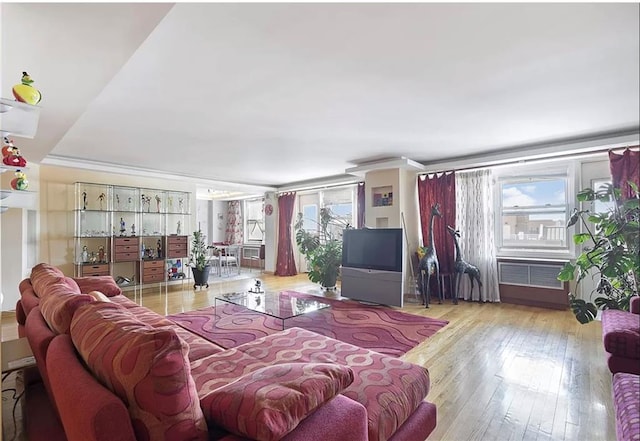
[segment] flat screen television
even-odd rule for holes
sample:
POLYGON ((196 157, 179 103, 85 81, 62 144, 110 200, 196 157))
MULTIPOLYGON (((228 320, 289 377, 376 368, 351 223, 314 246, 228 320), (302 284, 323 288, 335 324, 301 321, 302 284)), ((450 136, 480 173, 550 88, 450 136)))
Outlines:
POLYGON ((346 267, 399 272, 402 272, 403 232, 402 228, 380 228, 378 229, 348 229, 343 231, 342 266, 346 267))

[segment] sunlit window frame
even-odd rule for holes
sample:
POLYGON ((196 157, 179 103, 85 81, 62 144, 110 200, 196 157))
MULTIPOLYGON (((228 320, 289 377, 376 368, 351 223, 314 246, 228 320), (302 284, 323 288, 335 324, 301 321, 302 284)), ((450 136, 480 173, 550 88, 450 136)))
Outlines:
POLYGON ((503 216, 505 212, 512 213, 543 214, 551 212, 564 212, 566 221, 575 205, 576 185, 576 165, 570 162, 559 162, 557 163, 529 164, 507 167, 496 170, 494 183, 495 199, 495 234, 497 254, 500 257, 529 257, 555 259, 564 259, 573 257, 575 253, 575 246, 573 242, 573 229, 565 230, 565 246, 548 246, 532 244, 512 245, 505 245, 503 235, 503 216), (562 178, 565 182, 565 204, 560 204, 548 206, 530 207, 519 209, 502 206, 503 198, 502 190, 504 185, 532 181, 552 180, 562 178))
POLYGON ((245 243, 250 244, 263 244, 265 239, 265 228, 264 197, 260 197, 258 198, 248 199, 244 200, 244 211, 243 222, 245 243), (262 229, 262 240, 249 239, 249 222, 256 219, 249 219, 247 205, 250 203, 258 202, 258 201, 262 203, 262 211, 261 209, 262 217, 261 221, 262 229))

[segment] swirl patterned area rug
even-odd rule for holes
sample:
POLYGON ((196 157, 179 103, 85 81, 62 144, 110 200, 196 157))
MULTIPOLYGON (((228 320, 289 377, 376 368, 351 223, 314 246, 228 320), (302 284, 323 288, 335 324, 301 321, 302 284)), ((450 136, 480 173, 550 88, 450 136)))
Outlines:
MULTIPOLYGON (((286 328, 298 327, 361 347, 392 356, 400 356, 431 336, 448 323, 447 321, 406 313, 385 306, 367 305, 354 301, 322 298, 322 302, 329 303, 331 307, 286 320, 286 328)), ((171 315, 168 318, 185 328, 225 348, 231 348, 256 339, 282 330, 282 321, 262 314, 249 311, 241 307, 227 304, 223 306, 219 304, 218 308, 212 307, 171 315)), ((314 296, 289 291, 282 293, 294 298, 319 300, 314 296)))

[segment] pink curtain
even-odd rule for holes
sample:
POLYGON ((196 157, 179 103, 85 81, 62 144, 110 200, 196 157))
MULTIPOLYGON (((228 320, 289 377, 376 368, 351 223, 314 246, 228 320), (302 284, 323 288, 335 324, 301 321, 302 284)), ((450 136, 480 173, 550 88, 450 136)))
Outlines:
MULTIPOLYGON (((613 187, 622 189, 622 199, 627 199, 635 197, 633 191, 627 182, 631 181, 640 187, 640 151, 627 148, 621 155, 609 150, 610 169, 612 177, 613 187)), ((636 145, 634 149, 639 148, 636 145)))
POLYGON ((295 203, 296 192, 283 193, 278 198, 279 215, 278 238, 278 249, 275 275, 282 276, 292 276, 297 274, 293 251, 292 232, 292 225, 293 211, 295 203))
POLYGON ((364 227, 365 223, 365 182, 359 182, 357 188, 357 228, 359 229, 364 227))
POLYGON ((424 246, 428 246, 431 208, 434 204, 438 203, 443 218, 436 218, 434 224, 434 241, 440 267, 440 274, 453 274, 455 256, 453 239, 446 229, 447 224, 455 228, 456 211, 455 190, 455 176, 453 172, 449 172, 440 175, 418 176, 418 190, 420 217, 421 228, 424 246))
POLYGON ((225 238, 225 242, 228 244, 243 244, 243 224, 241 212, 241 201, 229 201, 227 211, 227 222, 225 238))

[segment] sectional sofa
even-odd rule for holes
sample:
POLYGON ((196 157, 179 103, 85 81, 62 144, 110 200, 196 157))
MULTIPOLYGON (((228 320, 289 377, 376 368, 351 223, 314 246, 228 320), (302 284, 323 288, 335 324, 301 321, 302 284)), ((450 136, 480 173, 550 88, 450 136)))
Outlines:
POLYGON ((606 355, 608 367, 613 375, 612 382, 612 388, 617 437, 617 441, 640 441, 640 296, 635 296, 630 299, 630 311, 612 310, 604 310, 602 314, 602 329, 603 343, 606 355))
POLYGON ((109 441, 128 440, 256 440, 416 441, 426 439, 436 426, 436 407, 424 400, 429 390, 429 374, 425 368, 297 328, 292 328, 231 349, 225 349, 180 327, 168 319, 129 300, 110 277, 68 278, 58 268, 40 263, 20 285, 21 297, 17 306, 19 334, 27 337, 36 358, 38 374, 27 374, 25 425, 29 440, 109 441))

